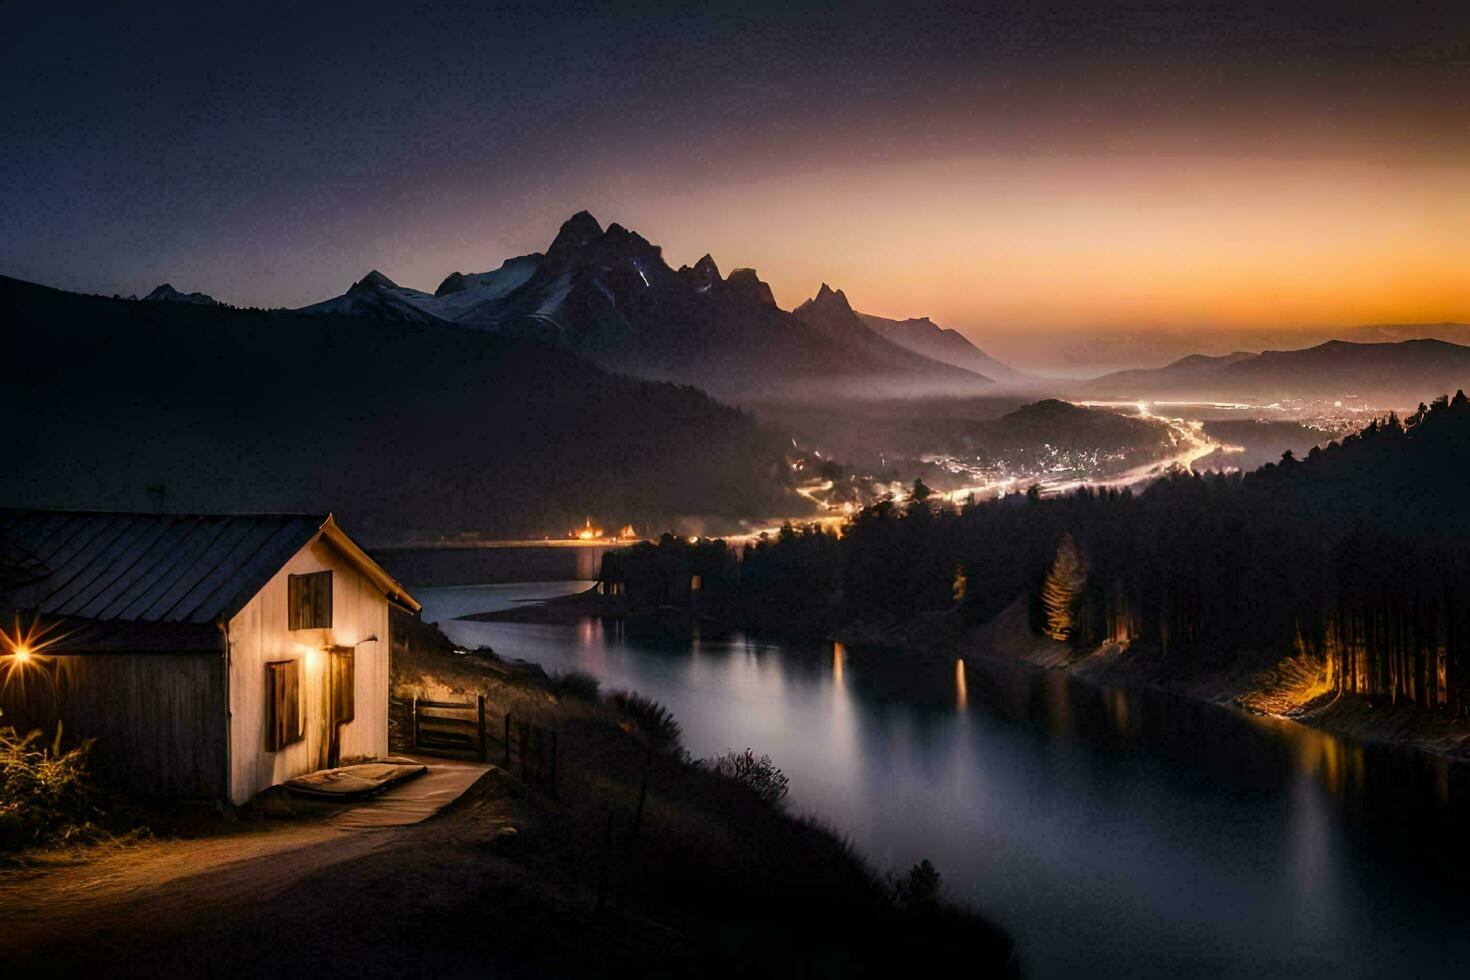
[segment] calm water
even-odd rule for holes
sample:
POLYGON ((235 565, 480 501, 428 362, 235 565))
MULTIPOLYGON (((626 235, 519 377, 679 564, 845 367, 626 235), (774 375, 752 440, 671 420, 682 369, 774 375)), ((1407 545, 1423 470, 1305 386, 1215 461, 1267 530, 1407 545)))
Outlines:
POLYGON ((922 667, 895 665, 894 657, 741 636, 678 638, 632 635, 620 624, 589 621, 577 627, 455 622, 451 617, 584 588, 585 582, 413 590, 454 639, 541 663, 549 670, 580 668, 612 687, 634 688, 667 704, 683 725, 685 746, 697 756, 748 746, 770 753, 792 780, 791 805, 846 830, 877 866, 899 870, 926 856, 942 871, 947 889, 1005 925, 1016 939, 1028 974, 1039 976, 1470 976, 1470 786, 1461 770, 1408 753, 1368 750, 1294 725, 1265 721, 1155 693, 1104 690, 988 658, 922 667))

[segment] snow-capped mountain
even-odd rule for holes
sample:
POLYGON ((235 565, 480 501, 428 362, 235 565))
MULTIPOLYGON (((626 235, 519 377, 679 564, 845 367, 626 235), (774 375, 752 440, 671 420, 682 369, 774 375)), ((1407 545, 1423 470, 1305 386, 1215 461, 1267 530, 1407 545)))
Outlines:
POLYGON ((432 323, 444 319, 430 307, 434 297, 421 291, 399 286, 381 272, 373 269, 361 279, 354 282, 345 294, 301 309, 297 312, 341 314, 373 317, 387 322, 402 323, 432 323))
POLYGON ((986 384, 984 376, 916 354, 878 337, 846 309, 854 334, 835 333, 801 315, 780 309, 768 285, 751 269, 737 269, 725 278, 710 255, 675 271, 664 260, 659 247, 616 223, 604 228, 584 210, 565 222, 546 252, 511 258, 490 273, 450 273, 432 294, 400 286, 376 271, 358 281, 343 295, 305 308, 302 313, 332 312, 410 322, 441 322, 551 343, 589 356, 605 366, 639 375, 691 383, 737 398, 761 393, 807 391, 826 383, 863 381, 891 386, 972 391, 986 384))

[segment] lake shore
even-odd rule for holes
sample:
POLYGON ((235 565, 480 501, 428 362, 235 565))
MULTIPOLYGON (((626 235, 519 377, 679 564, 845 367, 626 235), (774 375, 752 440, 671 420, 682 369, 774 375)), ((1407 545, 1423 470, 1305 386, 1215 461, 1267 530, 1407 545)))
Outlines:
POLYGON ((1025 662, 1037 668, 1064 672, 1081 681, 1101 686, 1158 689, 1195 700, 1292 722, 1361 743, 1399 747, 1456 762, 1470 762, 1470 726, 1408 703, 1380 704, 1360 695, 1345 694, 1327 689, 1313 665, 1291 657, 1260 667, 1261 658, 1222 655, 1181 661, 1140 645, 1106 644, 1091 651, 1081 651, 1031 631, 1024 600, 1018 600, 985 624, 972 629, 951 649, 959 655, 1000 657, 1025 662))
POLYGON ((1062 671, 1082 681, 1105 686, 1160 689, 1192 699, 1286 720, 1358 742, 1402 747, 1458 762, 1470 762, 1470 725, 1407 703, 1379 704, 1365 697, 1327 690, 1301 661, 1222 654, 1213 657, 1169 658, 1142 645, 1109 644, 1083 652, 1032 631, 1024 600, 1015 601, 986 623, 969 627, 957 613, 938 613, 901 623, 849 623, 834 629, 830 614, 753 618, 741 613, 710 614, 687 607, 634 610, 619 597, 601 596, 592 590, 508 610, 460 617, 472 621, 572 625, 586 617, 621 617, 653 629, 682 630, 697 624, 704 630, 763 630, 806 639, 837 641, 853 651, 886 651, 943 663, 958 657, 1000 657, 1022 661, 1040 669, 1062 671))

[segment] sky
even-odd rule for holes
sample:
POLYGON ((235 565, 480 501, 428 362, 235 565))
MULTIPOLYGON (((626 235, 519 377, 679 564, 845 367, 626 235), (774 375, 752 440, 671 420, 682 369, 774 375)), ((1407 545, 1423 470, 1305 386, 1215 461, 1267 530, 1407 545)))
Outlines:
POLYGON ((101 4, 90 7, 8 0, 0 13, 0 274, 99 293, 141 294, 162 281, 241 305, 302 305, 337 294, 373 267, 404 284, 432 290, 449 271, 486 271, 508 256, 544 249, 565 217, 582 208, 643 233, 677 266, 711 252, 724 270, 755 266, 789 308, 829 281, 866 313, 930 317, 1019 360, 1089 336, 1164 333, 1226 339, 1306 325, 1470 319, 1470 5, 1350 3, 595 4, 101 4))

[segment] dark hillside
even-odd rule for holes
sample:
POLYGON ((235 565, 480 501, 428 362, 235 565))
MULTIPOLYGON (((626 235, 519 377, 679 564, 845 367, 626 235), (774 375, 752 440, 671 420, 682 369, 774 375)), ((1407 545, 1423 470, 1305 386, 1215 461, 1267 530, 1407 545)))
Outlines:
POLYGON ((6 417, 4 503, 91 508, 195 510, 334 510, 354 532, 382 539, 414 532, 558 533, 589 515, 612 526, 662 527, 680 516, 718 523, 801 511, 799 498, 787 494, 780 445, 748 417, 690 387, 639 381, 607 373, 566 350, 445 325, 396 324, 365 318, 104 299, 0 277, 0 353, 10 375, 0 394, 6 417))

